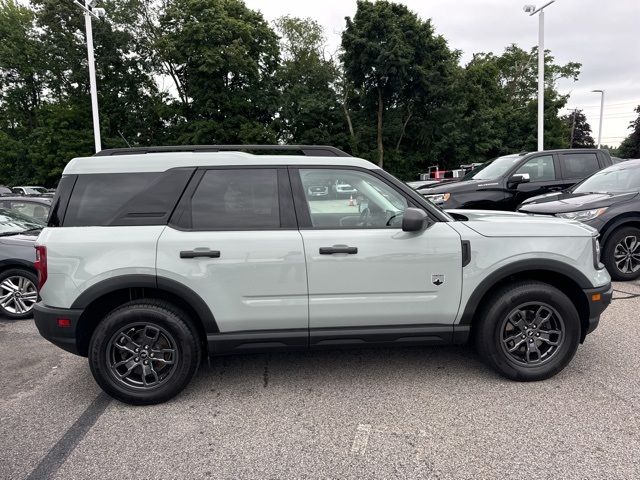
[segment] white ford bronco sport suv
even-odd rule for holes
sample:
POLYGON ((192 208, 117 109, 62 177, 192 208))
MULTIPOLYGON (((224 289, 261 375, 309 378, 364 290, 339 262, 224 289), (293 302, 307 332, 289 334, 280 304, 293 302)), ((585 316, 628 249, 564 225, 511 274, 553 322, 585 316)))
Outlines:
POLYGON ((514 213, 482 211, 442 211, 376 165, 327 146, 200 146, 108 150, 90 158, 76 158, 68 163, 58 186, 49 219, 36 244, 41 301, 35 306, 35 322, 42 336, 66 350, 87 357, 96 382, 111 396, 132 404, 153 404, 172 398, 188 384, 204 356, 261 351, 375 345, 460 344, 472 339, 483 359, 505 377, 525 381, 549 378, 567 365, 612 298, 610 278, 600 261, 596 230, 574 221, 514 213), (356 192, 347 197, 333 194, 332 185, 347 184, 356 192), (326 186, 331 195, 313 195, 311 187, 326 186))

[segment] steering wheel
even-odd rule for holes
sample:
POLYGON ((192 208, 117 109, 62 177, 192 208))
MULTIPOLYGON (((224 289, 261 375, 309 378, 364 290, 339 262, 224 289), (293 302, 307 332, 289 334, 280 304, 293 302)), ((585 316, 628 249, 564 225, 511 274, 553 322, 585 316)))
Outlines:
POLYGON ((391 226, 391 221, 397 217, 401 216, 404 212, 400 212, 393 214, 393 211, 388 213, 392 213, 392 214, 388 219, 385 225, 386 226, 391 226))

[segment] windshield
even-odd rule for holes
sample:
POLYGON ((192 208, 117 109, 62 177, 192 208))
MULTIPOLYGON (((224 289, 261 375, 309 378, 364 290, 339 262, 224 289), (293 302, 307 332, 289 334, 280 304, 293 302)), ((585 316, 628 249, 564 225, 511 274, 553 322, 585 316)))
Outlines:
POLYGON ((491 180, 499 178, 505 174, 509 170, 518 162, 522 159, 522 155, 506 155, 508 156, 499 157, 488 163, 484 166, 471 172, 464 177, 464 180, 468 180, 472 179, 477 180, 491 180))
POLYGON ((0 209, 0 235, 15 234, 21 233, 28 230, 32 230, 44 228, 45 224, 27 216, 19 213, 3 209, 0 209))
POLYGON ((633 168, 625 168, 615 167, 611 169, 606 169, 595 174, 588 178, 573 189, 573 193, 585 193, 594 192, 601 193, 635 191, 640 190, 640 165, 633 168))

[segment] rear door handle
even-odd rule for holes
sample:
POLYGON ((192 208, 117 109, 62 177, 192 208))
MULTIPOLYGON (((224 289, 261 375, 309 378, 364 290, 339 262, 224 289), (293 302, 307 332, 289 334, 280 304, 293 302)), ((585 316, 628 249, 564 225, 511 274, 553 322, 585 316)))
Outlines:
POLYGON ((216 258, 220 258, 220 251, 205 249, 201 250, 180 251, 180 258, 196 258, 201 257, 216 258))
POLYGON ((328 255, 341 253, 344 254, 358 254, 358 251, 357 247, 352 247, 344 245, 337 245, 330 247, 320 247, 318 252, 322 255, 328 255))

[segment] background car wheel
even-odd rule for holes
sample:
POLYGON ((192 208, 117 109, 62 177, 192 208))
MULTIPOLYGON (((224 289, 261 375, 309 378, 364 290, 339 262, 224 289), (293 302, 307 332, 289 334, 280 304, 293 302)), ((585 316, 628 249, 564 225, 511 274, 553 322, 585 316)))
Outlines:
POLYGON ((4 271, 0 275, 0 316, 6 317, 12 319, 23 319, 31 316, 33 308, 38 299, 37 284, 37 278, 35 274, 27 270, 21 269, 12 269, 4 271))
POLYGON ((640 229, 633 227, 624 227, 613 232, 607 241, 603 250, 603 254, 602 261, 605 265, 612 279, 624 281, 640 278, 640 229))
POLYGON ((475 340, 477 349, 483 360, 507 378, 523 381, 533 381, 546 379, 558 373, 569 363, 577 350, 581 333, 580 321, 576 308, 568 297, 555 287, 537 281, 523 281, 500 289, 486 302, 478 323, 475 327, 475 340))
POLYGON ((123 402, 136 405, 161 403, 177 395, 188 383, 195 373, 199 364, 201 352, 197 334, 188 321, 187 315, 169 303, 156 300, 138 300, 127 303, 108 314, 93 333, 89 348, 89 362, 92 374, 102 389, 113 397, 123 402))

